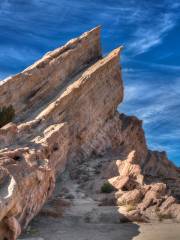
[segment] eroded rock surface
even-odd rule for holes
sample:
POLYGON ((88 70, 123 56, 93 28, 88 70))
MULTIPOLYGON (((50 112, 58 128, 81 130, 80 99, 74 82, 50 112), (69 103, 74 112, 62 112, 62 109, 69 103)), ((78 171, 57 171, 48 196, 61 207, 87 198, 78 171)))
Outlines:
MULTIPOLYGON (((116 49, 106 56, 102 58, 100 40, 100 31, 98 27, 69 42, 64 46, 52 52, 48 53, 40 60, 22 72, 1 83, 0 90, 0 106, 12 105, 15 111, 15 118, 13 122, 6 125, 0 129, 0 240, 8 239, 15 240, 28 225, 31 220, 42 208, 55 189, 57 175, 61 175, 65 169, 68 173, 68 179, 78 183, 94 207, 98 209, 104 205, 111 206, 110 210, 105 210, 95 217, 91 214, 86 216, 86 221, 99 221, 107 219, 110 213, 116 222, 120 215, 123 222, 136 220, 147 221, 155 216, 164 217, 170 217, 180 221, 180 206, 178 202, 180 195, 180 188, 179 171, 167 158, 166 153, 148 150, 141 121, 134 117, 129 117, 117 111, 117 105, 123 101, 123 85, 119 60, 120 48, 116 49), (102 193, 102 185, 106 182, 111 185, 112 189, 111 193, 102 193)), ((68 192, 69 206, 73 203, 74 195, 68 192)), ((60 211, 57 217, 63 216, 60 211)), ((62 200, 59 209, 62 210, 62 200)))

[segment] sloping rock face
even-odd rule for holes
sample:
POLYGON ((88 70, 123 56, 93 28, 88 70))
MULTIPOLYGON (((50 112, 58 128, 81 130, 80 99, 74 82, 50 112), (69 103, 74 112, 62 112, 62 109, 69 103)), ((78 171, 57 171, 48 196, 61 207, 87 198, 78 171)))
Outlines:
POLYGON ((114 196, 117 205, 121 203, 134 204, 135 211, 129 215, 129 219, 134 220, 140 215, 142 216, 150 206, 157 205, 160 213, 166 210, 169 214, 178 219, 180 215, 179 206, 176 200, 180 197, 178 170, 167 158, 165 152, 155 152, 148 150, 145 139, 141 121, 134 117, 129 117, 117 112, 117 106, 123 101, 123 85, 119 60, 120 48, 116 49, 106 56, 102 58, 100 39, 100 29, 98 27, 72 40, 62 47, 52 52, 48 53, 40 60, 22 72, 2 82, 0 88, 0 105, 4 107, 12 105, 15 111, 15 117, 13 121, 0 129, 0 240, 8 239, 15 240, 27 226, 30 221, 40 210, 52 193, 55 187, 56 177, 68 168, 70 173, 75 173, 82 161, 90 161, 93 156, 108 156, 116 159, 102 165, 99 169, 101 178, 106 179, 116 190, 114 196))

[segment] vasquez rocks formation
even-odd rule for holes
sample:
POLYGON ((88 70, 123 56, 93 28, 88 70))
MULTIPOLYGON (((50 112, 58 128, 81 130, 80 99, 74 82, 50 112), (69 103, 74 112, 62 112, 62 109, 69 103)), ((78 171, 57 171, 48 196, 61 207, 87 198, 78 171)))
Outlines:
POLYGON ((0 106, 6 108, 10 106, 16 112, 13 121, 0 128, 0 240, 13 240, 17 238, 51 195, 54 189, 56 176, 62 173, 65 168, 69 169, 70 175, 76 174, 78 179, 77 171, 82 162, 89 162, 97 156, 102 160, 106 156, 110 161, 101 162, 94 178, 95 184, 89 189, 87 183, 86 190, 99 197, 99 201, 103 205, 109 201, 118 207, 132 205, 129 211, 124 210, 123 214, 130 220, 139 220, 150 219, 153 213, 180 220, 180 208, 178 204, 178 198, 180 197, 179 186, 178 169, 166 158, 166 153, 148 150, 145 139, 141 121, 134 117, 129 117, 117 111, 117 106, 123 101, 123 85, 119 60, 120 48, 116 49, 106 56, 102 58, 100 39, 100 28, 95 28, 79 37, 70 41, 66 45, 46 54, 42 59, 18 74, 0 83, 0 106), (100 197, 102 191, 111 193, 103 194, 103 198, 100 197))

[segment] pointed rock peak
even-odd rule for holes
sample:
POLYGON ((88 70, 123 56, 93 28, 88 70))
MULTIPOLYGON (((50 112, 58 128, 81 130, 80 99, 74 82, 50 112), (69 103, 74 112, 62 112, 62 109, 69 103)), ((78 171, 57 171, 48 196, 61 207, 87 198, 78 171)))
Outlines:
POLYGON ((87 35, 91 33, 99 33, 100 35, 101 29, 101 25, 99 25, 86 32, 84 32, 82 36, 87 35))

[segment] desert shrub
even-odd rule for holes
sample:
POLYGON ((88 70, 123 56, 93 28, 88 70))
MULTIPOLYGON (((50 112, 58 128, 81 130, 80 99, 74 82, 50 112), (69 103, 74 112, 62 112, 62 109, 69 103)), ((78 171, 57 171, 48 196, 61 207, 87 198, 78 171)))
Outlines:
POLYGON ((8 123, 12 121, 15 115, 15 111, 12 105, 11 105, 7 107, 0 107, 0 128, 7 124, 8 123))
POLYGON ((157 216, 159 221, 162 221, 166 219, 172 219, 173 218, 171 214, 172 213, 162 213, 158 211, 157 212, 157 216))
POLYGON ((104 193, 110 193, 114 191, 115 190, 113 186, 108 182, 105 182, 101 187, 101 192, 104 193))

